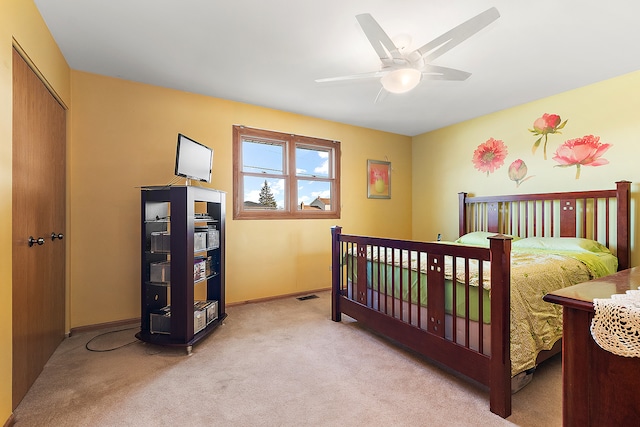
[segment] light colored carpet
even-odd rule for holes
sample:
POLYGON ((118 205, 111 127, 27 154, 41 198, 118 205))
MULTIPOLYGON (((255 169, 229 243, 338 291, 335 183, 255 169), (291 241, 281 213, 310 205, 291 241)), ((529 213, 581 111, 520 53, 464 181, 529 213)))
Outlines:
POLYGON ((512 416, 505 420, 489 412, 488 392, 369 332, 348 318, 340 323, 330 321, 330 292, 318 292, 318 298, 300 301, 293 297, 265 302, 229 307, 226 323, 195 347, 190 357, 181 349, 164 348, 138 342, 112 351, 92 352, 84 348, 88 341, 93 349, 109 349, 135 340, 135 329, 101 335, 105 331, 78 334, 64 340, 14 414, 17 426, 336 426, 561 426, 561 361, 557 356, 539 367, 531 384, 514 396, 512 416))

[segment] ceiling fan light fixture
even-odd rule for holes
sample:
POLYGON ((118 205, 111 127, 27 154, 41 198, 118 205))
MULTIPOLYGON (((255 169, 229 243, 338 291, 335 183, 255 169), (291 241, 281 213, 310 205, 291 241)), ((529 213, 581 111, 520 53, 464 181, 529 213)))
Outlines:
POLYGON ((381 79, 381 83, 385 90, 389 92, 398 94, 407 92, 415 88, 421 80, 422 74, 419 70, 411 68, 404 68, 402 69, 394 70, 385 75, 381 79))

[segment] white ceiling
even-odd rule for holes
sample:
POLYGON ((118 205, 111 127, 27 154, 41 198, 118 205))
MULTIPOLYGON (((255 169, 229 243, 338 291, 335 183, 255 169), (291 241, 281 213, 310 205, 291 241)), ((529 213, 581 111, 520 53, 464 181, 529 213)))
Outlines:
POLYGON ((359 126, 411 136, 640 69, 640 55, 636 49, 640 38, 640 1, 630 0, 322 0, 34 0, 64 56, 73 69, 282 110, 359 126), (409 32, 416 48, 494 5, 502 17, 432 63, 473 73, 466 82, 424 81, 411 93, 387 96, 382 102, 373 104, 381 84, 377 80, 319 84, 315 79, 378 70, 380 61, 355 19, 357 14, 370 12, 390 37, 409 32))

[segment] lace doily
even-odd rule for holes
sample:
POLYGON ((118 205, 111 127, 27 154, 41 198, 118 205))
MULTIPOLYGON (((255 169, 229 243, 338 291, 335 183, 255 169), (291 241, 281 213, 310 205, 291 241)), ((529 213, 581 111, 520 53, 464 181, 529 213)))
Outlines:
POLYGON ((592 336, 598 345, 603 349, 617 355, 627 357, 640 357, 640 290, 629 290, 624 294, 613 294, 610 299, 593 299, 595 312, 590 328, 592 336))

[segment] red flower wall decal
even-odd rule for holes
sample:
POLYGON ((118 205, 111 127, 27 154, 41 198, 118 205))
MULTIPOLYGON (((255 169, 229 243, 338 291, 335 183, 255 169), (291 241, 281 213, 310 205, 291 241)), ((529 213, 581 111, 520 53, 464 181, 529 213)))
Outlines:
POLYGON ((533 176, 526 177, 527 173, 528 173, 528 169, 524 161, 520 159, 517 159, 509 165, 508 174, 509 178, 516 183, 517 188, 523 182, 533 177, 533 176))
POLYGON ((505 159, 508 153, 507 148, 503 142, 503 141, 491 138, 484 143, 479 145, 474 152, 472 161, 476 169, 482 172, 486 172, 487 176, 503 165, 505 159))
POLYGON ((577 169, 575 179, 579 179, 580 175, 580 169, 581 165, 588 166, 599 166, 608 164, 609 161, 600 157, 613 145, 609 144, 604 144, 599 142, 600 138, 592 135, 588 135, 581 138, 568 140, 557 149, 553 158, 560 164, 555 167, 567 167, 575 165, 577 169))
POLYGON ((544 113, 542 117, 538 118, 533 125, 533 129, 529 129, 535 136, 540 136, 534 143, 531 151, 534 155, 544 137, 544 159, 547 160, 547 154, 546 150, 548 137, 548 134, 552 134, 556 133, 560 134, 559 130, 564 128, 567 122, 567 120, 561 123, 560 115, 544 113))

